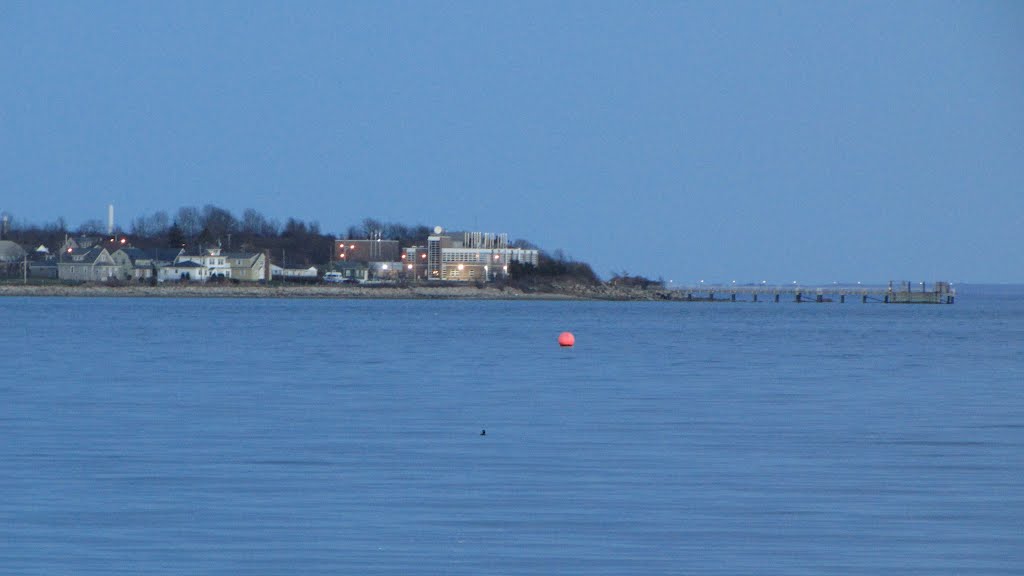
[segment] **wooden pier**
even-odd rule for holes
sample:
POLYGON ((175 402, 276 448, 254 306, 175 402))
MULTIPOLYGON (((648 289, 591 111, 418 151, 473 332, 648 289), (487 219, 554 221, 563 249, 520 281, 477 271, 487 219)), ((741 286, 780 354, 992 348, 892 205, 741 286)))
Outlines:
POLYGON ((891 304, 954 304, 956 293, 949 282, 934 282, 929 291, 926 282, 916 284, 909 282, 889 282, 888 286, 870 286, 833 284, 829 286, 775 285, 700 284, 679 289, 685 294, 685 299, 691 301, 724 301, 777 302, 791 300, 798 303, 811 302, 823 303, 830 302, 846 303, 848 299, 859 300, 863 303, 873 302, 891 304))

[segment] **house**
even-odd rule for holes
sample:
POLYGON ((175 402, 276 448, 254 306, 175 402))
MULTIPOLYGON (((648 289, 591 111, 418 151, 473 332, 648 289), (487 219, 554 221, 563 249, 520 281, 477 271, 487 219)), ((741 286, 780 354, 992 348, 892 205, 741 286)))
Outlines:
POLYGON ((189 260, 185 260, 161 267, 157 268, 157 282, 175 281, 197 281, 204 282, 209 279, 209 270, 199 263, 189 260))
POLYGON ((29 265, 28 276, 33 278, 50 279, 59 279, 59 271, 58 262, 55 256, 41 259, 30 260, 29 265))
POLYGON ((205 281, 215 278, 232 278, 232 269, 225 256, 219 247, 207 249, 201 253, 195 254, 180 254, 175 260, 173 264, 166 267, 173 270, 158 275, 158 281, 187 279, 192 280, 205 281), (191 266, 187 263, 195 264, 197 266, 191 266))
POLYGON ((272 278, 276 280, 297 281, 315 281, 318 277, 318 270, 314 265, 307 268, 283 268, 275 264, 271 264, 271 270, 272 278))
POLYGON ((370 268, 369 264, 361 262, 336 262, 332 264, 333 270, 341 274, 342 282, 357 282, 361 283, 368 281, 370 268))
POLYGON ((60 250, 63 253, 68 253, 79 250, 84 251, 103 242, 100 238, 83 235, 77 238, 69 237, 71 236, 66 237, 65 241, 60 250))
MULTIPOLYGON (((262 252, 230 252, 224 254, 225 257, 231 270, 230 277, 236 280, 245 281, 262 281, 265 277, 265 271, 266 255, 262 252)), ((276 271, 271 274, 276 275, 276 271)))
POLYGON ((91 248, 74 250, 63 253, 58 264, 58 276, 61 280, 85 282, 103 282, 124 278, 118 274, 122 271, 108 251, 101 246, 92 246, 91 248))
POLYGON ((131 247, 125 247, 117 250, 111 256, 121 269, 120 278, 142 280, 152 278, 158 268, 174 263, 185 251, 180 248, 168 248, 142 249, 131 247))

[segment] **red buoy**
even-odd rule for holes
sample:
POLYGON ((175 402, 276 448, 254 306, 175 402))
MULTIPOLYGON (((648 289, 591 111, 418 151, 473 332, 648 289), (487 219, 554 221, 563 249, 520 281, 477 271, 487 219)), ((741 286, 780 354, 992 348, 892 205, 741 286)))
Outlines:
POLYGON ((560 346, 565 347, 570 347, 574 346, 575 339, 574 336, 571 332, 562 332, 558 338, 558 342, 560 346))

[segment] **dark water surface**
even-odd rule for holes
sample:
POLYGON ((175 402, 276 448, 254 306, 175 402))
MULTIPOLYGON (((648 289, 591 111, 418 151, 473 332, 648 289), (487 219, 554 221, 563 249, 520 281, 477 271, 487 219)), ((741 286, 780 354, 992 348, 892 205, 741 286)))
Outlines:
POLYGON ((0 573, 7 574, 925 574, 1021 574, 1024 570, 1024 289, 970 289, 952 306, 802 304, 89 299, 0 298, 0 573), (562 329, 575 332, 577 347, 560 350, 555 341, 562 329))

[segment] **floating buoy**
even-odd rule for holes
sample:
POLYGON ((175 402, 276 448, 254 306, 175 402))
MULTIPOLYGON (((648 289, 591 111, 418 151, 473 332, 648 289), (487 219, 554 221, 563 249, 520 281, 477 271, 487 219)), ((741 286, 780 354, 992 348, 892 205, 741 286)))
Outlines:
POLYGON ((570 347, 574 346, 575 339, 573 334, 570 332, 562 332, 558 338, 558 342, 561 347, 570 347))

